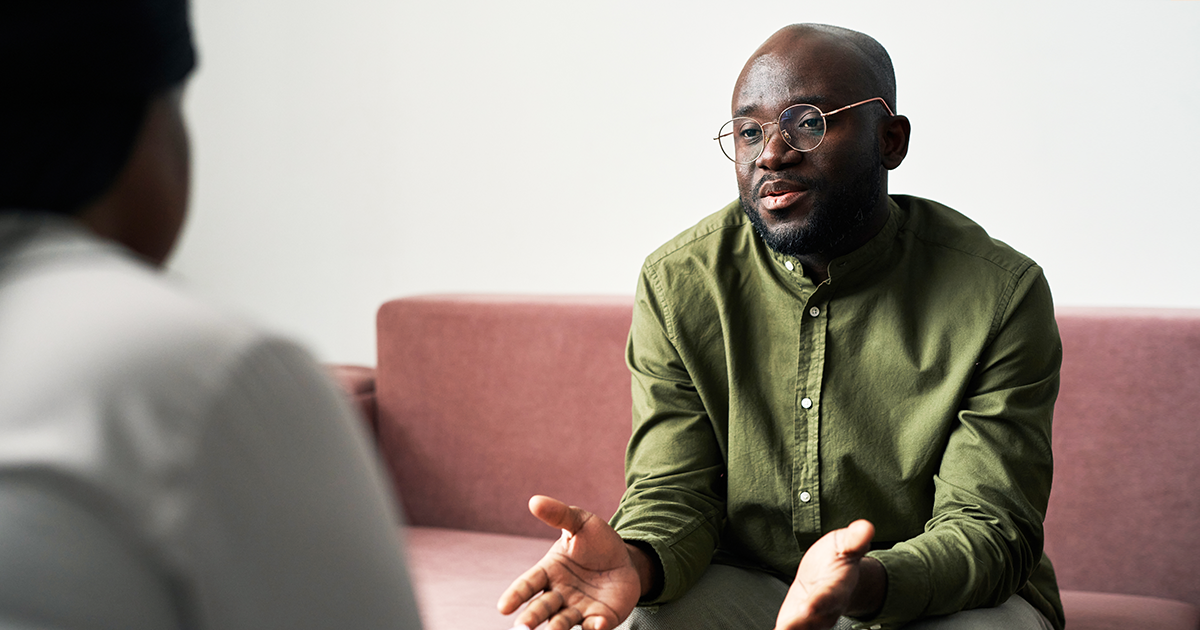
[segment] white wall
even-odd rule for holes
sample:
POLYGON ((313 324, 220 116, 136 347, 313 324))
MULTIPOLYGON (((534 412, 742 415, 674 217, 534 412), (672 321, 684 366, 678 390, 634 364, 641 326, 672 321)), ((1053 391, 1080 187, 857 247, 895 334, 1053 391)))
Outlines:
POLYGON ((390 0, 192 0, 202 62, 187 96, 196 163, 192 219, 170 268, 190 285, 310 344, 323 360, 374 363, 374 311, 386 298, 430 292, 632 293, 638 266, 651 249, 735 197, 732 169, 710 138, 728 114, 731 86, 745 58, 780 25, 800 21, 828 22, 868 32, 887 46, 897 67, 900 111, 912 119, 913 138, 908 160, 891 176, 891 190, 929 197, 956 207, 1044 265, 1059 304, 1200 307, 1200 207, 1194 192, 1200 160, 1200 1, 1178 0, 1023 2, 776 1, 476 0, 409 2, 390 0))

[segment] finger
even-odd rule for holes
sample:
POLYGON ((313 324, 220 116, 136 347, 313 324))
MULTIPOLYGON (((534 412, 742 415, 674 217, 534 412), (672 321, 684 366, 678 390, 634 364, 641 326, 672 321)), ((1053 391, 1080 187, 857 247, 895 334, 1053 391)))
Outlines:
POLYGON ((874 536, 875 530, 873 524, 866 520, 861 519, 853 522, 845 528, 836 533, 842 557, 853 557, 865 555, 870 549, 870 543, 874 536))
POLYGON ((565 607, 551 619, 548 625, 548 630, 568 630, 581 623, 584 619, 583 614, 573 607, 565 607))
POLYGON ((515 580, 502 594, 497 603, 497 607, 500 613, 507 615, 516 610, 520 605, 529 600, 537 594, 547 588, 549 584, 546 572, 539 566, 535 566, 527 571, 515 580))
POLYGON ((581 624, 585 630, 610 630, 615 627, 610 621, 609 619, 603 616, 595 615, 585 619, 581 624))
POLYGON ((585 521, 592 515, 588 512, 580 508, 571 506, 550 497, 539 495, 530 498, 529 507, 532 514, 549 526, 564 530, 573 535, 579 531, 585 521))
POLYGON ((535 628, 543 622, 552 619, 563 607, 565 601, 559 593, 552 591, 546 591, 532 600, 528 606, 517 616, 516 623, 535 628))

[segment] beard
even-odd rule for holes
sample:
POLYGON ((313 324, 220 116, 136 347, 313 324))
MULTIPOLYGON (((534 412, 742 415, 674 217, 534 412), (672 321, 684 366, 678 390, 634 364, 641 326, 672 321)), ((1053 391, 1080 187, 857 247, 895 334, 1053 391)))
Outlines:
POLYGON ((866 167, 852 178, 838 185, 830 186, 827 181, 817 182, 806 181, 813 198, 811 211, 803 225, 790 225, 771 229, 765 223, 757 206, 751 203, 751 199, 758 199, 757 191, 767 180, 760 181, 749 199, 744 190, 741 195, 742 206, 756 232, 768 247, 781 254, 793 257, 817 254, 838 255, 846 242, 858 238, 869 221, 883 191, 883 177, 878 160, 871 160, 866 167))

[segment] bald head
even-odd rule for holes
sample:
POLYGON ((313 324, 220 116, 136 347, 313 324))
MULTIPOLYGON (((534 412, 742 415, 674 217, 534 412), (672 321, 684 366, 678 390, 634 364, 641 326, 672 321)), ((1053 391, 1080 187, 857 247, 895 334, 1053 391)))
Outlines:
POLYGON ((751 57, 742 72, 735 87, 735 101, 739 91, 752 75, 759 80, 786 80, 798 58, 802 55, 813 56, 821 60, 824 67, 841 81, 848 92, 863 94, 862 98, 883 97, 892 111, 896 111, 896 83, 894 69, 889 55, 880 43, 868 35, 841 27, 819 24, 794 24, 782 28, 765 41, 751 57))

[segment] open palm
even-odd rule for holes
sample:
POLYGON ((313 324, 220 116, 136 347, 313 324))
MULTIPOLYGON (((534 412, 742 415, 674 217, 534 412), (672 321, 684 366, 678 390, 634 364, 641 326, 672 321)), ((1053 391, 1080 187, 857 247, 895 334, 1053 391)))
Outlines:
POLYGON ((547 497, 537 496, 530 500, 530 511, 546 524, 563 530, 563 535, 537 564, 513 582, 500 599, 498 607, 502 614, 509 614, 526 602, 530 603, 517 618, 517 624, 532 627, 549 620, 549 630, 567 630, 580 623, 587 630, 611 630, 628 616, 638 602, 641 584, 625 543, 604 520, 587 511, 547 497))
POLYGON ((822 630, 834 627, 839 617, 850 612, 853 596, 860 577, 860 563, 874 534, 874 528, 869 522, 860 520, 845 528, 828 533, 811 546, 802 558, 797 574, 781 607, 776 623, 776 630, 822 630))

